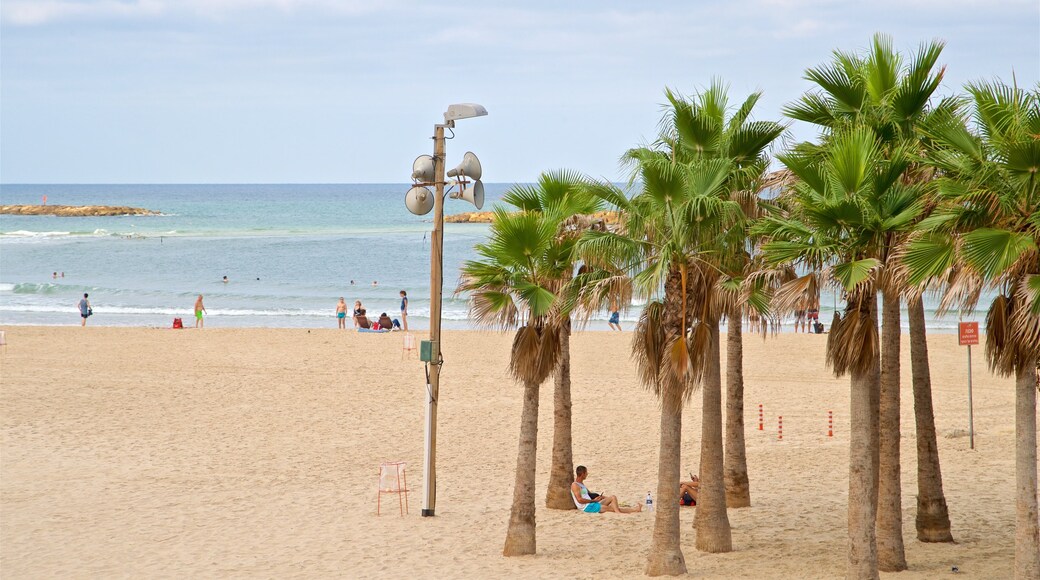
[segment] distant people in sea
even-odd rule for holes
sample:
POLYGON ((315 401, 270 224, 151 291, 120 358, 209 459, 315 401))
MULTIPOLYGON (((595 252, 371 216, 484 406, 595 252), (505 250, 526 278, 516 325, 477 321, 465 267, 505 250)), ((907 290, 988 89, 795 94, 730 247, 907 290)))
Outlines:
POLYGON ((350 280, 350 285, 353 286, 355 285, 355 281, 353 280, 354 279, 350 280))
POLYGON ((347 306, 346 306, 344 297, 340 297, 336 309, 336 315, 338 322, 338 329, 345 329, 345 319, 347 306))
POLYGON ((358 318, 364 311, 362 304, 360 300, 356 300, 355 303, 352 316, 353 317, 354 327, 357 328, 359 327, 359 323, 358 318))
POLYGON ((60 277, 63 278, 65 277, 65 273, 63 271, 60 273, 60 277))
POLYGON ((227 275, 224 275, 222 281, 225 285, 226 284, 229 282, 228 277, 227 275))
POLYGON ((81 322, 81 326, 85 327, 87 318, 92 315, 92 308, 88 298, 88 293, 84 293, 83 298, 79 301, 78 306, 82 321, 81 322))
POLYGON ((57 279, 58 277, 58 273, 55 271, 52 275, 52 279, 57 279))
POLYGON ((610 313, 611 313, 608 324, 612 330, 621 331, 622 329, 619 323, 619 313, 618 302, 616 298, 612 298, 610 305, 610 313))
POLYGON ((205 308, 203 302, 203 295, 200 294, 195 302, 194 307, 194 312, 196 320, 195 328, 199 329, 203 328, 203 313, 208 313, 205 308))
POLYGON ((372 284, 373 288, 374 287, 378 286, 378 282, 377 281, 373 281, 372 284))
POLYGON ((400 290, 401 304, 401 323, 403 326, 403 328, 406 332, 408 329, 407 311, 408 305, 408 301, 407 294, 405 290, 400 290))

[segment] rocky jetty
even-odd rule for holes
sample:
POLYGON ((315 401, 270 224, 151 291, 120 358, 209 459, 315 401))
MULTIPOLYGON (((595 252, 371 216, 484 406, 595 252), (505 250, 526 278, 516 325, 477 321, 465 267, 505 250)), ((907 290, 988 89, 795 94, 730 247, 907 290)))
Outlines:
POLYGON ((5 215, 51 215, 63 217, 89 217, 112 216, 141 215, 147 216, 152 215, 160 215, 160 213, 152 210, 125 206, 74 206, 52 205, 1 205, 0 214, 5 215))

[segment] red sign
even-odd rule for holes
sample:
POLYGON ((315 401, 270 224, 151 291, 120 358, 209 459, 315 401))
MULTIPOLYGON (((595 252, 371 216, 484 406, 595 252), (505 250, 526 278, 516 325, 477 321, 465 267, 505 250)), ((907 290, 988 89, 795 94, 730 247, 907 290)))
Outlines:
POLYGON ((979 344, 979 329, 978 322, 960 322, 958 326, 959 333, 959 345, 963 346, 968 345, 975 345, 979 344))

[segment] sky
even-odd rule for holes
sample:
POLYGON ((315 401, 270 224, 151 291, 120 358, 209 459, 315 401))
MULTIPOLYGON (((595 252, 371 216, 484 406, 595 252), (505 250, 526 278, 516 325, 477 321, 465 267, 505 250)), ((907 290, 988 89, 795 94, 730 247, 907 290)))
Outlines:
MULTIPOLYGON (((543 171, 565 168, 616 181, 627 175, 617 162, 624 151, 655 139, 666 87, 690 95, 718 78, 728 84, 734 104, 756 90, 764 92, 754 117, 780 120, 782 107, 811 88, 803 71, 828 61, 833 50, 863 51, 876 31, 890 34, 897 49, 909 53, 931 38, 947 42, 940 62, 948 66, 940 94, 957 93, 967 81, 999 78, 1034 88, 1040 79, 1040 3, 1035 0, 769 0, 621 2, 617 1, 438 2, 358 0, 4 0, 0 5, 0 183, 405 183, 415 156, 432 153, 432 130, 450 103, 484 104, 489 116, 459 121, 446 150, 449 168, 471 150, 482 160, 485 182, 531 182, 543 171)), ((814 128, 793 123, 787 140, 814 139, 814 128)))

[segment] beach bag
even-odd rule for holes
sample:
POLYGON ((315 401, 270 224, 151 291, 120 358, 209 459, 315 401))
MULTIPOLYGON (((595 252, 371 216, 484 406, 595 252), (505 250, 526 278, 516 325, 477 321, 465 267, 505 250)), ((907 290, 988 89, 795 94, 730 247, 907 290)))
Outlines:
POLYGON ((182 318, 174 318, 172 328, 176 329, 180 329, 183 328, 182 318))
POLYGON ((380 330, 380 324, 377 322, 373 322, 371 326, 371 329, 374 330, 380 330))

